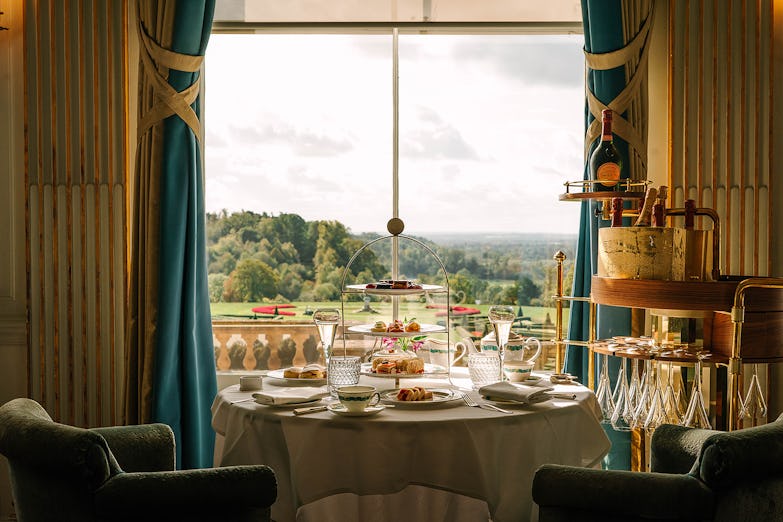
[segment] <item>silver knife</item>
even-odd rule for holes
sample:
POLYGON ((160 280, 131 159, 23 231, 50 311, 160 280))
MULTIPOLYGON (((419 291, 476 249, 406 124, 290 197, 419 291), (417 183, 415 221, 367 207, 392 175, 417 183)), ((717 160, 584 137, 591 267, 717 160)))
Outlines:
POLYGON ((293 415, 300 415, 319 412, 328 410, 326 405, 321 405, 317 406, 302 408, 297 408, 293 410, 293 415))

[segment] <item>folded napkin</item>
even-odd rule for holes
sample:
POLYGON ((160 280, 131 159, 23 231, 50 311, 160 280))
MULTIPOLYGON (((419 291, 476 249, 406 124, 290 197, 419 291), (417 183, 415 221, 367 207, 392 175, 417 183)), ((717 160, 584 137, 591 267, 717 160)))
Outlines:
POLYGON ((547 393, 551 390, 548 388, 535 387, 523 385, 516 385, 509 382, 499 382, 481 387, 479 391, 482 396, 491 399, 501 399, 508 400, 525 404, 533 404, 549 400, 552 397, 547 393))
POLYGON ((267 405, 279 405, 299 403, 316 400, 329 395, 325 387, 297 387, 295 388, 284 388, 269 390, 253 393, 253 397, 257 403, 267 405))

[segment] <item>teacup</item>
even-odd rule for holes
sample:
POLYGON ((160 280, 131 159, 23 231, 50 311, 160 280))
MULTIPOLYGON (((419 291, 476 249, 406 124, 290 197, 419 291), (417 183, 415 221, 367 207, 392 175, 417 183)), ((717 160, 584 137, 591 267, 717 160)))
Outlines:
POLYGON ((339 401, 348 411, 355 412, 362 412, 369 406, 377 405, 380 400, 379 394, 374 386, 359 385, 338 386, 336 393, 339 401))
POLYGON ((503 371, 509 381, 514 382, 521 382, 526 380, 530 377, 534 363, 521 361, 506 361, 503 365, 503 371))

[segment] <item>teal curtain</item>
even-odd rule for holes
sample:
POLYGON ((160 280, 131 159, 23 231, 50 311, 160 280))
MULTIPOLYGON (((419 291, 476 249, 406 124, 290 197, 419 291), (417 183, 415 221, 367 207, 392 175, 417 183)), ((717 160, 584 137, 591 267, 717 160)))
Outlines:
MULTIPOLYGON (((623 33, 622 0, 582 0, 583 25, 586 51, 592 53, 603 53, 620 49, 625 45, 623 33)), ((590 296, 591 276, 596 272, 598 227, 607 224, 594 216, 602 203, 594 201, 583 201, 581 211, 579 236, 576 253, 574 281, 572 292, 573 296, 590 296)), ((587 86, 602 103, 608 104, 622 91, 627 82, 623 66, 604 71, 589 70, 586 80, 587 86)), ((630 309, 598 305, 596 338, 606 338, 616 335, 629 335, 631 322, 630 309)), ((612 442, 612 448, 605 461, 605 466, 611 469, 630 469, 630 436, 626 433, 616 432, 607 426, 607 432, 612 442)), ((587 303, 572 302, 568 335, 568 339, 587 340, 589 332, 589 307, 587 303)), ((588 351, 583 347, 569 346, 566 355, 565 365, 568 372, 580 377, 582 382, 588 382, 588 351)), ((615 145, 626 160, 623 166, 622 178, 628 178, 628 144, 622 139, 615 136, 615 145)), ((610 357, 609 372, 614 386, 619 363, 616 357, 610 357)), ((585 128, 587 129, 595 117, 585 105, 585 128)), ((585 162, 584 179, 589 179, 588 162, 585 162)), ((602 364, 596 355, 595 368, 599 372, 602 364)), ((590 146, 590 153, 597 145, 597 141, 590 146)))
MULTIPOLYGON (((207 280, 204 190, 200 144, 190 127, 179 116, 170 116, 164 120, 160 188, 160 240, 157 345, 154 362, 152 400, 152 421, 170 424, 176 436, 177 462, 180 468, 212 467, 214 440, 210 409, 217 390, 213 342, 207 280)), ((204 55, 211 29, 215 0, 179 0, 176 5, 172 36, 172 52, 188 55, 204 55)), ((170 69, 167 82, 180 93, 199 80, 199 72, 189 72, 170 69)), ((191 106, 199 116, 199 98, 191 106)))

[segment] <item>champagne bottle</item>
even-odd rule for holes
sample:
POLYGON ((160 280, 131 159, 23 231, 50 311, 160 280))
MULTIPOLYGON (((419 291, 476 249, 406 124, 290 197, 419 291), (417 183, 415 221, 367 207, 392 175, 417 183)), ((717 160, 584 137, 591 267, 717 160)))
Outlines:
POLYGON ((602 134, 601 141, 590 157, 590 174, 593 181, 600 182, 592 184, 592 190, 597 192, 604 191, 612 191, 620 179, 622 164, 622 158, 613 143, 612 124, 612 109, 604 109, 602 112, 602 134))
POLYGON ((652 208, 656 200, 658 192, 654 187, 648 187, 645 198, 634 226, 650 226, 652 208))

